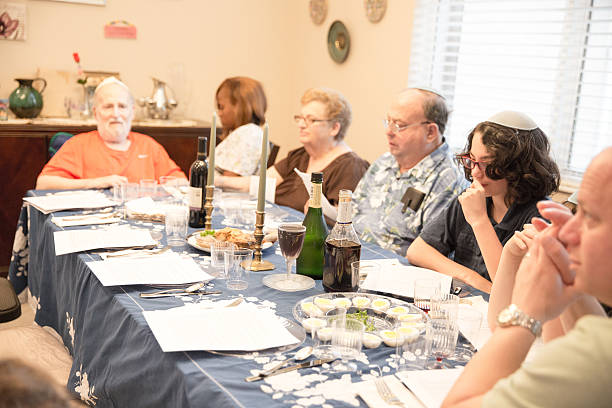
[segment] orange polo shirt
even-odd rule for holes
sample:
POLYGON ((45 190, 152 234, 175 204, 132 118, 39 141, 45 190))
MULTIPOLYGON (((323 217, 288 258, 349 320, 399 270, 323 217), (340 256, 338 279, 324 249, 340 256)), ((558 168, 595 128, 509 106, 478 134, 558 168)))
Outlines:
POLYGON ((168 176, 185 177, 184 174, 159 143, 149 136, 131 131, 127 137, 132 141, 128 151, 119 151, 111 149, 106 145, 97 131, 79 134, 67 140, 41 171, 41 175, 51 175, 74 179, 85 179, 102 177, 115 174, 127 177, 130 182, 137 182, 142 179, 154 179, 159 180, 159 176, 168 176))

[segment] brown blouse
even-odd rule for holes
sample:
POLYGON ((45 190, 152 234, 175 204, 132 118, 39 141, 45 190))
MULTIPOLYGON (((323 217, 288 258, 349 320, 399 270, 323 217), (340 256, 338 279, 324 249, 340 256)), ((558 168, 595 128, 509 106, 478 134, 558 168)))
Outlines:
MULTIPOLYGON (((275 164, 275 168, 283 180, 276 188, 275 200, 277 204, 291 207, 303 213, 306 202, 309 198, 309 194, 299 176, 295 173, 294 168, 304 172, 307 170, 309 159, 308 154, 303 147, 289 152, 286 158, 275 164)), ((339 156, 328 165, 323 171, 323 193, 332 205, 338 205, 339 190, 346 189, 353 191, 369 166, 368 162, 362 159, 355 152, 348 152, 339 156)))

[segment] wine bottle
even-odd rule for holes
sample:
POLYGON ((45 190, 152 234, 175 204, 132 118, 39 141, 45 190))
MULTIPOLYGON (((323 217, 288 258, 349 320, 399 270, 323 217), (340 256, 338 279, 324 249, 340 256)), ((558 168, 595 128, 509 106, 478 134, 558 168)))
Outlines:
POLYGON ((306 227, 304 241, 301 253, 297 260, 296 267, 296 273, 320 280, 323 276, 324 252, 324 248, 325 240, 328 234, 328 229, 322 213, 321 202, 323 175, 321 172, 312 172, 311 179, 312 184, 308 210, 302 224, 306 227))
POLYGON ((193 228, 202 228, 205 224, 205 212, 204 208, 205 190, 208 171, 208 165, 206 160, 207 152, 207 137, 198 137, 198 146, 197 157, 190 167, 189 184, 189 226, 193 228))
POLYGON ((339 204, 337 221, 325 242, 325 250, 323 276, 323 287, 326 292, 339 292, 358 291, 359 279, 358 274, 353 275, 351 265, 354 262, 360 260, 361 244, 352 224, 351 190, 340 190, 339 195, 339 204))

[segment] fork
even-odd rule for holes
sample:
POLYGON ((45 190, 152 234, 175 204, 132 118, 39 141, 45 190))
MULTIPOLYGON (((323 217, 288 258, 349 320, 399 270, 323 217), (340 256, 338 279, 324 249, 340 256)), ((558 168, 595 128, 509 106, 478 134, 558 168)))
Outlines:
POLYGON ((385 382, 383 377, 376 377, 375 382, 376 388, 378 393, 386 404, 390 405, 405 406, 394 393, 390 390, 389 386, 385 382))
MULTIPOLYGON (((164 253, 170 249, 169 245, 157 250, 150 250, 146 249, 138 250, 141 252, 125 252, 117 254, 115 253, 107 254, 106 256, 107 258, 128 257, 137 257, 157 255, 164 253)), ((127 250, 132 249, 131 247, 127 250)))

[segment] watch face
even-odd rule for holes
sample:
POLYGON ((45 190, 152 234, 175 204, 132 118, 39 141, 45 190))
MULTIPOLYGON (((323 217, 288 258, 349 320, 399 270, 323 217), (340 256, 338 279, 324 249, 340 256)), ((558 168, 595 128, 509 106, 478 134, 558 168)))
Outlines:
POLYGON ((498 316, 498 323, 501 324, 507 324, 511 322, 514 316, 513 310, 509 307, 507 307, 500 312, 498 316))

